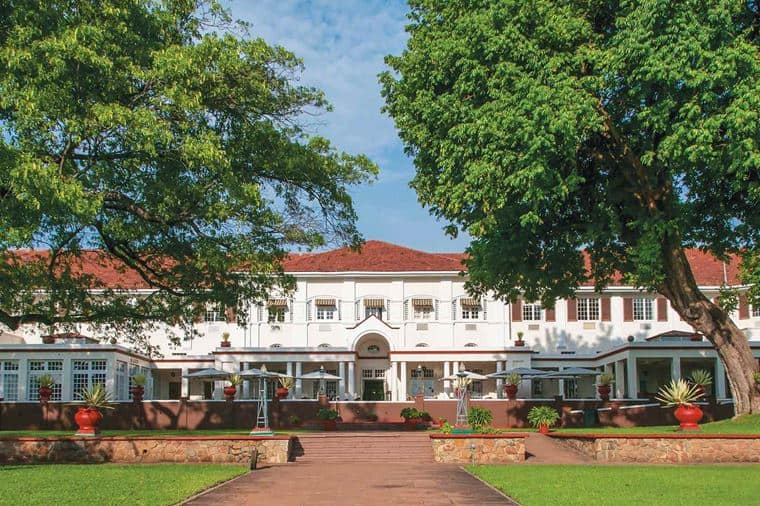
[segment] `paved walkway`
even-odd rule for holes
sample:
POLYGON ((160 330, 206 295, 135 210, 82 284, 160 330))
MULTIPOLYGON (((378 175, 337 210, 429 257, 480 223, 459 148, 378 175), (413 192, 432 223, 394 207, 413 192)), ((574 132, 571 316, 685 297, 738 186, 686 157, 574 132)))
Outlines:
POLYGON ((526 463, 545 464, 584 464, 593 462, 590 458, 565 446, 560 442, 542 434, 536 433, 531 433, 529 437, 525 439, 526 453, 526 463))
POLYGON ((356 505, 517 505, 499 493, 490 488, 455 465, 403 463, 337 463, 333 464, 295 463, 259 469, 186 503, 196 506, 205 505, 275 504, 284 506, 307 505, 333 505, 337 504, 356 505))

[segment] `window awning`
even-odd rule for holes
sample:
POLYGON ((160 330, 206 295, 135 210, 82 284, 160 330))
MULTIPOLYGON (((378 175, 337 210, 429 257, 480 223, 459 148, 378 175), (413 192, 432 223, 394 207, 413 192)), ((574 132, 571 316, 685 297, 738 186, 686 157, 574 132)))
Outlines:
POLYGON ((269 299, 267 303, 268 308, 269 307, 277 307, 275 308, 287 307, 287 299, 281 298, 283 299, 269 299))
POLYGON ((332 307, 336 306, 336 300, 334 299, 322 298, 317 298, 319 299, 315 299, 315 305, 318 306, 327 306, 332 307))
POLYGON ((412 306, 417 307, 433 307, 433 299, 413 298, 411 302, 412 302, 412 306))
POLYGON ((463 298, 459 300, 462 307, 479 307, 481 306, 481 302, 479 299, 473 298, 463 298))
POLYGON ((384 301, 385 300, 381 299, 367 298, 369 299, 364 299, 364 306, 367 308, 383 308, 384 306, 384 301))

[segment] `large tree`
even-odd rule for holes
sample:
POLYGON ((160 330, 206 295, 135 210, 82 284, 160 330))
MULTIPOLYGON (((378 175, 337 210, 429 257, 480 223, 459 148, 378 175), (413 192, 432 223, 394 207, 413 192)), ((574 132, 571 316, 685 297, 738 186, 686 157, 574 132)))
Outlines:
POLYGON ((221 304, 245 318, 248 301, 265 299, 272 287, 292 288, 292 281, 282 274, 281 261, 289 249, 318 247, 328 241, 357 246, 361 241, 348 188, 373 178, 377 168, 365 157, 340 153, 324 138, 307 135, 308 119, 330 108, 320 90, 298 84, 302 64, 291 52, 249 35, 249 27, 235 22, 216 3, 193 0, 11 0, 0 3, 0 322, 13 330, 30 323, 52 326, 88 322, 132 339, 158 321, 187 322, 207 304, 221 304), (148 287, 138 298, 126 288, 148 287), (105 279, 104 273, 121 272, 121 279, 105 279))
POLYGON ((571 297, 579 285, 591 278, 601 290, 617 271, 625 274, 625 282, 661 293, 684 319, 713 343, 726 367, 737 414, 760 411, 760 396, 754 387, 753 374, 759 370, 746 338, 726 311, 700 293, 684 249, 697 246, 727 260, 730 255, 741 255, 746 280, 758 280, 758 241, 760 231, 760 4, 755 0, 674 1, 670 0, 612 1, 606 0, 412 0, 408 44, 403 54, 386 58, 391 70, 381 76, 387 107, 417 168, 413 185, 422 203, 449 222, 450 233, 465 229, 474 238, 468 250, 469 287, 474 293, 492 290, 501 297, 515 299, 518 295, 552 304, 557 297, 571 297), (591 269, 585 268, 581 250, 589 252, 591 269))

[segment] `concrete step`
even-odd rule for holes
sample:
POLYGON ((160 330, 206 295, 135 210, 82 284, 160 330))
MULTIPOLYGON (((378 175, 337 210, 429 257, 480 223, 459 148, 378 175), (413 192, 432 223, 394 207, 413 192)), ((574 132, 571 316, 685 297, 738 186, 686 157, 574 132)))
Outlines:
POLYGON ((293 454, 297 462, 331 463, 362 462, 407 462, 412 461, 429 463, 433 461, 432 448, 428 433, 411 432, 341 433, 327 433, 298 435, 294 441, 294 449, 293 454))

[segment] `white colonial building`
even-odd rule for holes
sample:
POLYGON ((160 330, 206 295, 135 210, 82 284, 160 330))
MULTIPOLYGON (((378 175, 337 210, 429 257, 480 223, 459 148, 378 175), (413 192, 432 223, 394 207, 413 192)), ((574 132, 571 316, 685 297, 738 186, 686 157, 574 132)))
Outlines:
MULTIPOLYGON (((244 323, 237 321, 233 312, 211 307, 196 325, 199 336, 173 346, 162 331, 151 338, 163 356, 151 358, 139 354, 120 344, 103 344, 83 336, 89 329, 44 340, 39 329, 30 328, 0 335, 0 396, 7 402, 37 402, 36 377, 49 373, 57 380, 53 400, 70 401, 81 386, 103 380, 119 400, 129 400, 129 378, 139 371, 149 376, 146 399, 220 399, 221 382, 189 380, 183 376, 196 370, 213 367, 232 372, 266 364, 267 368, 297 377, 323 368, 343 379, 326 383, 329 396, 340 399, 403 400, 418 392, 433 398, 449 398, 452 389, 448 381, 440 380, 465 365, 468 370, 485 374, 517 367, 531 367, 549 371, 581 366, 615 374, 614 398, 649 398, 672 377, 687 377, 693 369, 709 369, 714 375, 713 393, 721 400, 730 397, 721 363, 709 343, 697 337, 663 298, 618 284, 599 294, 590 286, 581 287, 574 300, 559 300, 552 310, 526 300, 511 304, 489 298, 474 299, 465 292, 460 254, 427 253, 377 241, 368 241, 360 254, 343 249, 314 254, 292 255, 284 266, 298 281, 294 294, 251 302, 250 318, 244 323)), ((594 377, 576 379, 523 381, 519 395, 524 398, 594 398, 594 377)), ((715 298, 721 285, 738 286, 737 265, 727 265, 699 251, 690 251, 688 256, 699 284, 707 295, 715 298)), ((760 308, 749 306, 743 295, 733 317, 746 334, 756 354, 760 355, 760 308)), ((488 380, 472 384, 475 397, 500 398, 500 381, 488 380)), ((291 398, 314 398, 318 387, 315 381, 298 379, 291 398)), ((103 278, 124 281, 124 273, 99 274, 103 278)), ((255 394, 247 383, 239 394, 243 400, 255 394)), ((138 280, 127 280, 138 294, 145 291, 138 280)))

